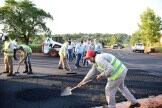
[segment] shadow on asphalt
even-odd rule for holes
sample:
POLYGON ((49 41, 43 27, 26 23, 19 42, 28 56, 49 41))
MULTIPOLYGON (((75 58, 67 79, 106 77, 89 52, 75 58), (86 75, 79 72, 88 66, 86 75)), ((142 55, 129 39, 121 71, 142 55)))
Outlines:
MULTIPOLYGON (((94 106, 100 106, 106 104, 106 102, 104 94, 104 88, 106 83, 106 79, 105 79, 101 81, 97 81, 95 80, 85 86, 84 86, 73 91, 73 95, 64 97, 61 97, 60 94, 62 89, 68 86, 74 86, 83 79, 84 75, 80 75, 76 74, 77 75, 57 75, 34 77, 13 77, 4 80, 0 79, 0 104, 1 108, 88 108, 94 106)), ((149 72, 147 71, 135 69, 130 69, 128 72, 125 83, 129 89, 134 95, 137 98, 144 98, 150 96, 155 96, 161 94, 162 94, 162 79, 160 76, 149 74, 149 72)), ((125 101, 125 98, 118 92, 116 96, 117 103, 118 102, 125 101)))

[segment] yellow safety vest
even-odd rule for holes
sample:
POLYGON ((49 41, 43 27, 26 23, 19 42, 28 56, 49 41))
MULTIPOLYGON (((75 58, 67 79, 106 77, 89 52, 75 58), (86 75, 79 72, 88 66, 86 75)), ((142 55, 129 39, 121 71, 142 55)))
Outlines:
POLYGON ((22 46, 26 53, 27 51, 28 55, 30 53, 32 53, 32 49, 27 45, 23 45, 25 44, 21 45, 20 44, 21 48, 22 46))
POLYGON ((59 54, 61 56, 66 56, 66 55, 67 51, 66 53, 67 49, 67 45, 65 44, 64 43, 60 49, 59 54))
MULTIPOLYGON (((112 75, 108 78, 110 78, 110 80, 117 80, 121 75, 125 68, 124 64, 116 58, 115 58, 110 61, 112 62, 110 62, 113 67, 114 71, 113 69, 112 75)), ((103 69, 105 68, 103 67, 102 64, 97 64, 97 69, 101 72, 107 71, 103 69)))
POLYGON ((9 41, 5 41, 4 46, 4 50, 6 55, 9 56, 13 56, 14 52, 13 54, 13 49, 10 48, 10 42, 9 41))

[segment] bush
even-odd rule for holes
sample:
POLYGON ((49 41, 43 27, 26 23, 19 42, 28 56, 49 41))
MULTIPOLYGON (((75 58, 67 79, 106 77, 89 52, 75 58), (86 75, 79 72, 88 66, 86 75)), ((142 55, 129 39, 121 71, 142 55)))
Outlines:
POLYGON ((128 44, 123 44, 125 49, 126 48, 128 47, 128 44))
POLYGON ((31 44, 29 45, 31 48, 33 53, 41 53, 42 51, 42 45, 40 44, 31 44))
POLYGON ((162 53, 162 47, 155 47, 154 50, 155 48, 155 52, 162 53))

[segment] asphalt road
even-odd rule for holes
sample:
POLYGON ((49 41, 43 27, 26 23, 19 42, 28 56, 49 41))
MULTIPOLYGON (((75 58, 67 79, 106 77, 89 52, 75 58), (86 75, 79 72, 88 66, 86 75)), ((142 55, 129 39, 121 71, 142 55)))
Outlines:
MULTIPOLYGON (((72 71, 78 73, 73 75, 67 75, 65 71, 61 71, 57 69, 57 65, 59 59, 51 57, 39 55, 34 55, 32 58, 33 70, 35 74, 29 76, 21 73, 25 67, 21 66, 20 71, 20 75, 13 77, 6 77, 6 74, 2 74, 0 77, 0 107, 3 108, 86 108, 94 106, 100 106, 106 104, 104 93, 104 88, 106 83, 106 79, 99 81, 95 81, 95 80, 87 85, 73 91, 73 95, 66 97, 61 97, 60 94, 63 89, 68 86, 73 86, 77 84, 83 78, 90 68, 91 67, 85 68, 74 69, 73 63, 70 64, 72 71)), ((143 98, 151 96, 155 96, 161 94, 162 94, 162 66, 161 68, 162 60, 162 55, 153 54, 149 55, 137 53, 133 53, 128 49, 117 50, 105 49, 105 51, 113 54, 119 58, 129 69, 125 82, 129 89, 134 95, 137 98, 143 98)), ((125 98, 119 93, 117 93, 116 98, 117 102, 125 101, 125 98)), ((3 72, 3 67, 2 56, 0 58, 0 72, 3 72)), ((14 71, 16 71, 17 66, 17 62, 14 62, 14 71)))

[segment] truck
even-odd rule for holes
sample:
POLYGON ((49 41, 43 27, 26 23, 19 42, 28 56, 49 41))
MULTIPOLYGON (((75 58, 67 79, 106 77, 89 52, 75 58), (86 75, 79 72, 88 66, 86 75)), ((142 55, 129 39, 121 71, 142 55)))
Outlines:
POLYGON ((137 52, 144 53, 145 49, 143 44, 141 43, 136 43, 132 48, 132 49, 133 52, 137 52))
POLYGON ((42 52, 47 55, 57 57, 55 56, 59 56, 58 52, 59 52, 60 49, 63 44, 55 41, 51 38, 47 37, 44 41, 42 47, 42 52))

